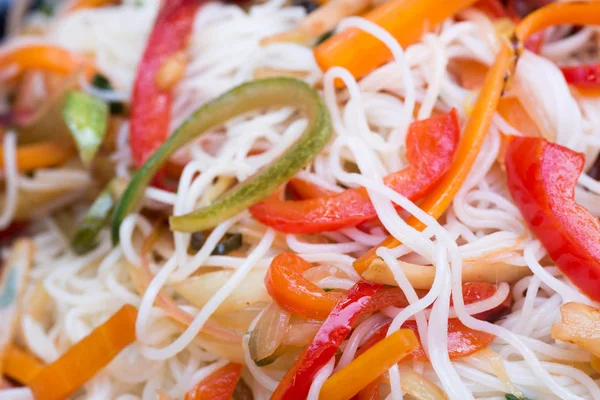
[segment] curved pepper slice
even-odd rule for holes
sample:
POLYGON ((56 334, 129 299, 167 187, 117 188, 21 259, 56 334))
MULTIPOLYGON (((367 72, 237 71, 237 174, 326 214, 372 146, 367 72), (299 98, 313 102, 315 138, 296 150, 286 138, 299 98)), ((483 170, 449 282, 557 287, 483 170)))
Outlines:
POLYGON ((64 75, 68 75, 82 68, 88 78, 91 78, 96 70, 92 62, 85 57, 56 46, 45 44, 33 44, 35 45, 20 46, 5 51, 0 54, 0 69, 8 68, 14 65, 19 68, 19 73, 31 69, 39 69, 64 75))
POLYGON ((171 0, 163 4, 147 43, 145 51, 139 64, 134 86, 131 108, 130 131, 130 140, 132 155, 136 164, 140 166, 161 146, 168 136, 173 96, 170 89, 162 90, 157 83, 157 75, 162 66, 175 54, 185 48, 192 29, 195 15, 198 8, 203 1, 195 0, 171 0))
POLYGON ((293 78, 279 77, 253 81, 236 87, 202 106, 185 122, 170 137, 135 174, 115 211, 112 232, 114 243, 118 242, 119 227, 124 218, 138 207, 146 187, 156 172, 175 151, 208 130, 225 122, 231 118, 254 110, 274 106, 285 106, 296 107, 308 117, 309 124, 297 141, 279 158, 251 177, 240 183, 210 205, 187 215, 170 217, 172 231, 195 232, 208 229, 246 209, 250 206, 267 198, 279 187, 307 165, 329 140, 332 131, 330 118, 326 107, 315 90, 302 81, 293 78))
MULTIPOLYGON (((306 234, 337 230, 343 228, 357 225, 368 220, 375 218, 377 214, 365 188, 357 188, 326 196, 303 200, 286 201, 273 198, 250 207, 251 214, 262 223, 280 231, 288 233, 302 233, 306 234)), ((452 162, 459 137, 460 129, 456 110, 452 110, 450 113, 415 122, 410 126, 406 141, 408 165, 404 169, 384 177, 384 184, 413 201, 419 199, 431 191, 444 175, 452 162)))
POLYGON ((564 66, 560 68, 567 82, 584 93, 597 95, 600 91, 600 64, 586 64, 588 65, 568 66, 564 66))
POLYGON ((383 285, 361 280, 355 284, 335 307, 329 316, 324 322, 311 343, 300 356, 282 379, 272 395, 270 400, 295 399, 305 399, 315 376, 319 371, 335 354, 349 333, 371 298, 383 285))
POLYGON ((597 243, 600 239, 600 221, 586 209, 576 203, 574 199, 574 190, 577 180, 583 169, 585 159, 584 155, 540 138, 516 137, 508 146, 506 154, 506 171, 509 190, 530 229, 542 243, 557 266, 581 291, 593 300, 600 301, 600 247, 597 243))
POLYGON ((233 393, 240 378, 242 366, 239 364, 233 363, 229 363, 216 371, 215 371, 199 382, 196 386, 186 393, 185 400, 228 400, 232 398, 233 393))
POLYGON ((313 266, 298 255, 290 253, 282 253, 273 259, 265 277, 265 285, 269 294, 278 305, 287 311, 311 319, 326 319, 342 296, 337 292, 326 292, 303 276, 304 272, 313 266))

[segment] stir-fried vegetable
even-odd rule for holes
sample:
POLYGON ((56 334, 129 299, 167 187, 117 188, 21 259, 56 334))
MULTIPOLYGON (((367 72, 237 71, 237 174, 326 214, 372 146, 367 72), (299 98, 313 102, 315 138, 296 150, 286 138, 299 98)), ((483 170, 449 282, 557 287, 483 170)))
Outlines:
POLYGON ((11 379, 24 385, 28 385, 43 368, 43 365, 35 358, 14 346, 10 346, 6 351, 2 363, 0 363, 2 368, 1 372, 3 374, 11 379))
MULTIPOLYGON (((401 46, 405 47, 419 40, 424 32, 461 10, 473 4, 477 0, 447 0, 442 2, 438 1, 410 0, 390 0, 380 5, 365 15, 366 19, 373 22, 389 32, 398 40, 401 46)), ((380 40, 356 28, 351 28, 333 36, 314 49, 314 55, 321 69, 325 71, 334 66, 339 66, 345 68, 358 78, 363 76, 392 58, 390 51, 380 40)))
POLYGON ((319 398, 326 400, 344 400, 349 399, 374 380, 384 373, 392 366, 397 363, 418 347, 419 343, 414 333, 409 330, 399 330, 374 345, 343 368, 334 374, 323 384, 319 398))
POLYGON ((329 316, 323 323, 312 342, 300 356, 282 379, 273 394, 270 400, 291 399, 301 399, 306 398, 310 388, 312 380, 317 373, 336 353, 342 343, 350 332, 354 324, 371 298, 383 286, 361 280, 352 287, 345 296, 335 307, 329 316))
POLYGON ((66 8, 66 12, 72 12, 92 8, 96 8, 108 5, 117 4, 121 1, 119 0, 72 0, 66 8))
MULTIPOLYGON (((347 227, 355 226, 378 216, 365 188, 356 189, 348 189, 342 192, 310 199, 284 201, 274 197, 251 207, 250 211, 255 218, 264 224, 286 233, 317 233, 325 231, 332 231, 347 227)), ((414 122, 409 129, 406 140, 406 156, 408 163, 406 167, 385 177, 384 184, 415 202, 431 191, 440 180, 451 164, 459 137, 460 130, 457 112, 454 110, 447 114, 433 117, 426 120, 414 122)))
POLYGON ((254 328, 250 333, 248 344, 250 355, 257 365, 265 365, 271 359, 266 359, 274 354, 281 344, 285 335, 291 316, 291 314, 280 308, 276 303, 273 303, 264 310, 259 320, 254 328))
POLYGON ((506 167, 508 186, 514 200, 530 229, 542 243, 558 267, 581 291, 594 300, 600 300, 600 250, 596 244, 600 235, 600 222, 592 213, 577 204, 574 199, 574 188, 583 169, 585 159, 584 155, 540 138, 516 137, 508 146, 506 154, 506 167))
POLYGON ((337 292, 327 292, 320 288, 303 276, 304 272, 313 266, 296 254, 288 253, 282 253, 274 258, 267 272, 265 279, 265 285, 270 295, 277 304, 287 311, 310 319, 326 319, 342 296, 337 292))
POLYGON ((240 379, 242 366, 240 364, 230 363, 212 373, 202 380, 192 389, 186 393, 185 400, 230 400, 235 390, 237 384, 240 379))
POLYGON ((163 3, 147 43, 146 48, 138 67, 138 72, 135 80, 132 101, 130 125, 130 141, 133 159, 138 166, 143 165, 163 143, 169 134, 169 124, 171 120, 171 110, 173 95, 170 88, 161 88, 157 81, 159 75, 164 66, 168 66, 170 59, 185 49, 192 28, 195 15, 198 8, 204 1, 194 0, 172 0, 163 3))
POLYGON ((84 165, 88 166, 91 162, 102 143, 108 127, 108 122, 109 112, 107 104, 92 95, 82 92, 73 91, 67 94, 63 115, 65 121, 70 130, 78 149, 79 155, 84 165))
POLYGON ((97 246, 97 237, 102 228, 106 226, 110 219, 115 202, 114 197, 114 190, 115 180, 112 180, 100 194, 91 206, 83 220, 78 226, 72 241, 72 248, 78 254, 84 254, 91 250, 97 246))
MULTIPOLYGON (((55 141, 48 141, 33 144, 18 146, 16 154, 16 163, 19 171, 29 171, 41 168, 59 165, 67 161, 75 152, 74 148, 69 142, 55 141)), ((3 167, 4 154, 2 146, 0 146, 0 165, 3 167)))
POLYGON ((589 65, 568 66, 564 66, 560 68, 567 82, 586 94, 592 94, 597 95, 600 88, 600 64, 587 64, 589 65))
POLYGON ((36 69, 53 72, 65 75, 69 75, 76 71, 82 69, 90 79, 95 71, 95 66, 86 58, 59 47, 51 45, 37 45, 32 45, 15 47, 0 54, 0 70, 14 65, 19 68, 19 73, 32 69, 36 69))
POLYGON ((236 116, 254 110, 272 106, 296 106, 308 116, 309 124, 300 138, 278 159, 253 176, 237 185, 209 206, 187 215, 170 217, 171 229, 178 231, 195 232, 211 228, 254 204, 267 198, 279 187, 309 163, 312 159, 326 144, 331 134, 331 125, 328 112, 316 91, 303 82, 290 78, 271 78, 243 84, 207 103, 194 113, 153 155, 136 174, 131 181, 116 210, 113 222, 113 241, 117 243, 119 227, 124 217, 137 208, 146 187, 154 175, 171 154, 194 138, 236 116))
MULTIPOLYGON (((472 354, 488 346, 493 341, 494 336, 487 333, 473 330, 467 327, 454 317, 448 320, 448 351, 451 359, 458 359, 472 354)), ((487 283, 464 283, 463 288, 463 297, 466 305, 484 300, 492 296, 496 290, 495 286, 487 283)), ((408 303, 400 290, 391 295, 384 290, 373 296, 372 301, 373 305, 368 305, 365 310, 370 311, 391 305, 407 307, 408 303)), ((510 309, 511 299, 509 295, 506 300, 498 306, 482 313, 475 315, 476 319, 495 320, 510 309)), ((386 337, 389 327, 391 323, 387 323, 377 330, 362 346, 367 348, 386 337)), ((420 345, 411 355, 416 361, 428 361, 427 355, 420 345)), ((411 320, 404 323, 401 327, 413 330, 418 337, 418 330, 416 321, 411 320)))
POLYGON ((87 336, 68 350, 58 359, 41 370, 32 381, 29 386, 37 400, 61 400, 70 396, 107 364, 128 345, 135 341, 135 320, 138 312, 132 305, 125 305, 104 323, 96 328, 87 336))
MULTIPOLYGON (((98 89, 106 91, 112 91, 113 88, 109 80, 104 75, 100 74, 95 74, 92 80, 91 84, 98 89)), ((123 114, 125 111, 125 106, 122 102, 116 101, 112 101, 109 103, 110 113, 113 114, 123 114)))
MULTIPOLYGON (((456 156, 450 169, 441 182, 434 191, 425 197, 420 204, 420 208, 435 218, 439 218, 446 210, 467 177, 478 154, 489 127, 500 98, 510 81, 521 51, 523 42, 533 33, 554 25, 563 24, 600 24, 600 2, 561 2, 552 4, 536 11, 525 18, 516 28, 512 43, 503 41, 495 62, 488 72, 484 83, 460 141, 456 156)), ((396 238, 390 236, 379 245, 372 249, 355 262, 354 266, 358 272, 362 273, 377 257, 375 253, 377 248, 383 246, 390 248, 397 247, 400 243, 396 238)), ((424 224, 412 217, 409 221, 410 225, 420 230, 424 229, 424 224)))
POLYGON ((28 240, 19 240, 13 246, 8 260, 7 260, 4 269, 0 270, 2 279, 0 285, 0 377, 2 374, 2 361, 12 342, 17 327, 19 311, 22 306, 23 296, 24 290, 28 283, 29 277, 29 273, 33 260, 34 245, 32 241, 28 240))
MULTIPOLYGON (((196 307, 201 308, 213 297, 220 288, 228 282, 235 271, 230 270, 218 270, 204 273, 192 276, 186 279, 172 284, 174 290, 196 307)), ((244 280, 221 304, 215 313, 222 314, 242 309, 251 306, 261 306, 268 303, 270 299, 263 283, 265 275, 264 269, 253 269, 248 274, 244 280)))
POLYGON ((561 322, 553 325, 551 331, 551 335, 554 339, 576 344, 579 347, 594 354, 596 357, 600 357, 600 310, 596 308, 583 304, 571 302, 561 306, 561 322))

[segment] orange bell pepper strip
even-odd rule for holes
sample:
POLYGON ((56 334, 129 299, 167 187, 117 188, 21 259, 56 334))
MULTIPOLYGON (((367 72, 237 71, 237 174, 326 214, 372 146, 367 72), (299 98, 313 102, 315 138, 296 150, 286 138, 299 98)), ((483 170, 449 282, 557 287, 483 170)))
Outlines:
POLYGON ((349 399, 384 373, 391 367, 400 361, 418 347, 419 343, 415 334, 410 330, 403 329, 395 332, 373 346, 330 377, 326 380, 321 389, 319 398, 325 400, 344 400, 349 399))
MULTIPOLYGON (((600 24, 600 2, 590 1, 566 2, 554 3, 539 9, 526 17, 517 27, 512 42, 504 41, 493 65, 488 72, 483 86, 467 124, 458 147, 457 153, 452 165, 440 184, 427 196, 420 202, 420 207, 426 212, 437 219, 445 212, 467 177, 476 159, 491 123, 492 118, 507 84, 515 70, 519 55, 522 51, 524 42, 531 34, 554 25, 567 24, 583 25, 594 24, 600 24)), ((382 246, 390 248, 397 247, 400 243, 395 237, 389 236, 380 244, 366 253, 353 264, 358 273, 364 272, 376 257, 376 249, 382 246)), ((426 227, 419 221, 411 217, 408 222, 415 229, 422 230, 426 227)))
POLYGON ((92 62, 88 59, 80 55, 59 47, 51 45, 39 45, 37 44, 18 47, 0 53, 0 70, 14 65, 19 68, 19 73, 31 69, 37 69, 57 73, 63 75, 69 75, 81 68, 88 78, 92 77, 96 70, 92 62))
MULTIPOLYGON (((19 171, 29 171, 41 168, 54 166, 62 164, 71 158, 75 153, 75 148, 70 144, 66 143, 45 141, 21 146, 18 147, 16 153, 16 163, 19 171)), ((4 154, 2 146, 0 146, 0 169, 4 169, 4 154)))
POLYGON ((61 400, 69 397, 106 365, 127 346, 135 341, 135 322, 137 315, 137 310, 132 305, 125 305, 104 323, 95 329, 87 336, 68 350, 58 359, 41 370, 29 385, 36 400, 61 400))
MULTIPOLYGON (((378 216, 365 188, 355 188, 325 196, 302 200, 281 200, 274 196, 267 200, 250 207, 250 212, 258 221, 279 231, 287 233, 302 233, 306 234, 337 230, 348 227, 353 227, 378 216)), ((414 201, 418 200, 431 191, 442 178, 450 166, 454 157, 460 131, 456 109, 448 113, 412 123, 409 129, 406 140, 406 157, 409 164, 401 170, 390 174, 384 178, 384 183, 393 190, 414 201)))
POLYGON ((229 400, 231 399, 237 384, 241 376, 242 365, 234 363, 230 363, 215 371, 199 382, 196 386, 186 393, 185 400, 229 400))
POLYGON ((43 364, 35 358, 15 346, 10 346, 7 350, 2 363, 2 368, 3 374, 13 380, 25 385, 30 384, 43 368, 43 364))
POLYGON ((318 372, 336 353, 358 319, 363 313, 364 308, 374 294, 381 289, 382 285, 362 280, 354 285, 347 293, 345 297, 337 304, 328 317, 323 323, 311 343, 298 358, 282 379, 272 395, 270 400, 299 399, 305 399, 309 391, 313 379, 318 372))
POLYGON ((316 319, 323 320, 328 316, 342 296, 337 292, 326 292, 303 276, 304 272, 313 266, 311 264, 296 254, 288 253, 282 253, 273 259, 265 277, 265 285, 269 294, 277 304, 287 311, 311 319, 316 319))
MULTIPOLYGON (((445 19, 474 4, 477 0, 391 0, 382 4, 365 15, 364 18, 380 26, 392 34, 399 42, 401 46, 405 47, 419 40, 423 34, 445 19)), ((325 71, 334 66, 340 66, 347 69, 357 78, 364 76, 379 66, 390 60, 392 56, 389 50, 381 41, 367 33, 356 28, 352 28, 334 35, 314 48, 314 55, 321 69, 325 71)))

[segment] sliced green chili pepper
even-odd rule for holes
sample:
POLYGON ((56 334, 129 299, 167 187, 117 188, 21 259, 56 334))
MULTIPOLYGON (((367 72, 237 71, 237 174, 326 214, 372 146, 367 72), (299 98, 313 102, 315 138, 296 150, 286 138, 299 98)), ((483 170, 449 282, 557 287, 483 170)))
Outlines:
POLYGON ((113 179, 100 194, 91 206, 87 214, 83 220, 79 225, 72 241, 72 249, 78 254, 84 254, 91 250, 97 246, 97 235, 108 222, 115 204, 112 185, 114 181, 113 179))
POLYGON ((75 91, 67 93, 66 101, 62 113, 66 124, 69 128, 77 146, 81 160, 86 166, 91 162, 102 142, 106 133, 108 125, 108 108, 107 104, 92 95, 83 92, 75 91))
POLYGON ((297 79, 285 77, 258 80, 243 84, 231 90, 201 107, 181 126, 169 138, 136 173, 131 181, 114 214, 112 234, 114 244, 118 242, 119 227, 125 217, 138 209, 145 190, 153 176, 175 151, 213 127, 217 126, 236 116, 258 109, 274 106, 296 106, 307 115, 309 122, 308 126, 298 140, 279 158, 251 177, 232 188, 209 206, 186 215, 170 217, 171 230, 186 232, 195 232, 209 229, 253 205, 269 197, 279 187, 307 165, 321 150, 330 138, 332 130, 328 111, 315 90, 305 83, 297 79))

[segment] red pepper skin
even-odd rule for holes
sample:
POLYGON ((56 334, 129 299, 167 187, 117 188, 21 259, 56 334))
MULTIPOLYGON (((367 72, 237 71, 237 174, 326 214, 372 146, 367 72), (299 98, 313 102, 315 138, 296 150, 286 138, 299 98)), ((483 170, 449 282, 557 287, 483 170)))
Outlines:
POLYGON ((588 64, 590 65, 568 66, 562 67, 560 68, 567 82, 579 89, 590 90, 595 90, 600 89, 600 64, 588 64))
POLYGON ((574 190, 577 180, 583 169, 585 159, 583 155, 561 146, 539 138, 517 137, 512 140, 507 149, 506 156, 506 171, 509 190, 529 227, 541 242, 556 265, 581 291, 593 300, 600 301, 600 224, 597 218, 587 210, 574 201, 574 190))
POLYGON ((195 15, 198 8, 205 1, 201 0, 170 0, 164 1, 151 33, 144 53, 139 65, 134 87, 131 109, 130 130, 130 143, 134 162, 139 167, 163 144, 169 133, 169 126, 171 119, 171 109, 173 97, 171 90, 162 91, 156 84, 156 73, 167 59, 185 48, 192 29, 195 15))
MULTIPOLYGON (((456 318, 448 319, 448 351, 451 359, 457 359, 470 355, 479 350, 488 346, 493 340, 495 336, 482 332, 473 330, 467 327, 456 318)), ((487 299, 493 295, 497 289, 495 285, 483 282, 463 283, 463 295, 465 304, 470 304, 487 299)), ((384 293, 390 289, 386 288, 373 295, 371 308, 366 309, 370 311, 377 307, 382 308, 389 305, 404 307, 408 306, 408 301, 404 298, 404 305, 401 296, 393 296, 390 292, 384 293), (393 297, 394 304, 388 304, 393 297)), ((506 300, 498 306, 482 313, 475 315, 476 318, 490 321, 498 318, 510 309, 511 301, 511 296, 507 296, 506 300)), ((357 352, 357 356, 361 354, 375 344, 386 337, 390 322, 377 330, 363 345, 357 352)), ((428 361, 424 348, 420 347, 411 354, 412 358, 418 361, 428 361)), ((416 321, 406 321, 401 327, 412 329, 418 337, 418 331, 416 321)), ((426 291, 422 291, 419 295, 424 295, 426 291)))
POLYGON ((304 272, 313 266, 310 263, 294 253, 282 253, 274 258, 265 276, 265 286, 269 294, 278 305, 289 312, 311 319, 325 320, 341 298, 340 292, 326 292, 303 276, 304 272))
POLYGON ((361 280, 350 289, 344 299, 339 302, 320 328, 312 342, 296 361, 292 367, 285 375, 272 395, 270 400, 297 400, 306 398, 315 375, 335 354, 342 343, 351 331, 352 327, 374 294, 384 286, 361 280))
POLYGON ((241 371, 242 367, 240 364, 230 363, 215 371, 199 382, 196 386, 186 393, 185 400, 230 400, 237 384, 241 376, 241 371))
MULTIPOLYGON (((447 171, 453 159, 459 138, 460 128, 456 109, 449 113, 414 122, 410 127, 406 140, 406 157, 409 164, 402 170, 391 174, 384 178, 384 184, 413 201, 418 200, 431 191, 447 171)), ((365 188, 357 188, 327 196, 302 200, 286 201, 273 197, 250 208, 251 214, 262 223, 282 232, 307 234, 338 230, 342 228, 354 226, 376 217, 377 215, 365 188)))

